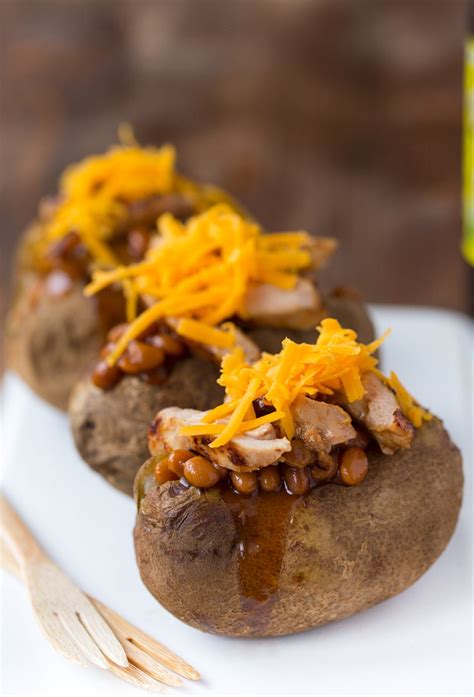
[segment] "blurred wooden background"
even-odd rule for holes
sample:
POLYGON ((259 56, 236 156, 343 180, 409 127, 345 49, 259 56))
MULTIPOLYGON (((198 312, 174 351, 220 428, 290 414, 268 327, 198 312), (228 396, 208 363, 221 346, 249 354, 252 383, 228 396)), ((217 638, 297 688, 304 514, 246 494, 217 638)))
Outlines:
POLYGON ((276 230, 297 227, 340 238, 342 248, 324 278, 328 284, 354 283, 370 301, 436 305, 467 309, 467 270, 459 254, 463 42, 465 29, 466 0, 28 0, 0 0, 2 104, 1 124, 3 185, 0 216, 4 287, 11 268, 11 252, 24 225, 33 217, 39 196, 52 191, 63 166, 114 142, 118 122, 130 120, 143 143, 175 142, 182 170, 189 175, 215 182, 233 191, 266 226, 276 230))

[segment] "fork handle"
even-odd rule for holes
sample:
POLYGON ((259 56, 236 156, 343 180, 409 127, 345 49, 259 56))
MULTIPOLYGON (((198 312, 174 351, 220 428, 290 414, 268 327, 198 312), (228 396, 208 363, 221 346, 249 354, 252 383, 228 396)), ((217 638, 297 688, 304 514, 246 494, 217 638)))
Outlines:
POLYGON ((30 564, 46 558, 45 554, 26 525, 9 503, 2 493, 0 496, 0 534, 7 544, 21 569, 25 569, 30 564))
POLYGON ((18 566, 18 564, 14 556, 11 552, 9 547, 3 538, 0 535, 0 567, 16 577, 21 581, 21 572, 18 566))

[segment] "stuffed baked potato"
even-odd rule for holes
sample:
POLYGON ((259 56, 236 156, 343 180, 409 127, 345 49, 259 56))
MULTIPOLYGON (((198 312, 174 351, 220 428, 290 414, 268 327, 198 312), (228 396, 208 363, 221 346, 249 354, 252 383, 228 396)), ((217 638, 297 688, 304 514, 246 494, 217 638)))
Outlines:
MULTIPOLYGON (((399 593, 416 581, 443 551, 453 533, 461 504, 463 480, 460 454, 439 421, 415 403, 394 374, 384 379, 369 352, 325 320, 320 338, 313 351, 288 345, 268 363, 246 364, 225 371, 228 403, 261 394, 252 404, 257 421, 246 415, 249 431, 235 430, 237 405, 227 411, 227 419, 213 419, 192 410, 166 409, 158 413, 149 433, 151 457, 139 471, 136 481, 137 517, 134 536, 137 561, 143 582, 158 601, 178 618, 202 630, 230 636, 272 636, 298 632, 352 614, 399 593), (278 373, 286 372, 285 386, 297 394, 288 409, 292 419, 275 420, 278 407, 286 414, 286 403, 278 400, 278 373), (254 376, 266 377, 261 383, 249 391, 254 376), (236 392, 235 380, 240 375, 242 383, 236 392), (318 380, 314 376, 314 365, 320 368, 318 380), (294 370, 287 371, 292 356, 294 370)), ((225 413, 224 405, 213 412, 217 418, 225 413)))
MULTIPOLYGON (((323 238, 310 238, 303 233, 283 233, 282 238, 296 240, 300 248, 285 247, 274 252, 267 242, 268 237, 274 246, 279 244, 279 234, 261 235, 258 227, 224 206, 217 206, 181 227, 176 234, 162 223, 163 243, 149 254, 148 276, 142 275, 143 265, 130 266, 127 271, 140 287, 156 287, 175 272, 171 286, 156 290, 157 300, 148 299, 148 309, 137 317, 134 324, 113 329, 102 352, 103 356, 93 373, 82 380, 73 392, 69 407, 71 426, 76 445, 84 460, 94 469, 123 491, 132 495, 134 476, 147 454, 146 434, 148 425, 157 411, 167 406, 178 406, 206 410, 220 401, 216 379, 221 358, 230 349, 226 342, 219 348, 218 343, 229 336, 201 321, 185 319, 173 310, 172 317, 155 316, 161 304, 183 302, 178 290, 180 284, 195 284, 204 276, 207 284, 201 294, 222 299, 219 304, 197 310, 202 314, 219 313, 220 326, 227 327, 221 320, 232 319, 238 323, 232 330, 246 355, 254 361, 262 351, 272 351, 286 335, 298 341, 314 340, 316 324, 329 313, 354 327, 367 342, 374 336, 372 326, 362 301, 352 292, 341 290, 325 296, 320 293, 313 279, 293 272, 293 287, 282 289, 271 283, 259 283, 247 279, 243 285, 243 298, 230 303, 227 297, 232 295, 232 276, 250 240, 258 248, 251 266, 254 274, 262 273, 263 263, 279 263, 281 275, 287 261, 283 255, 289 255, 291 270, 292 257, 313 269, 327 258, 334 248, 334 241, 323 238), (190 271, 172 266, 175 259, 185 259, 196 255, 200 262, 190 271), (213 248, 213 256, 198 257, 199 249, 213 248), (232 226, 241 232, 232 241, 232 226), (146 322, 147 312, 159 323, 146 322), (225 275, 221 269, 227 254, 228 260, 225 275), (258 245, 264 246, 259 258, 258 245), (137 342, 137 326, 141 333, 137 342)), ((98 275, 91 288, 103 288, 103 280, 109 284, 115 275, 98 275)), ((194 303, 197 294, 184 297, 184 302, 194 303)), ((239 277, 244 277, 245 269, 238 269, 239 277)))
POLYGON ((84 296, 84 287, 90 280, 92 270, 136 262, 142 259, 156 232, 156 219, 167 211, 182 221, 219 201, 230 201, 230 197, 215 188, 189 181, 177 174, 174 167, 174 149, 168 146, 158 149, 130 145, 114 148, 103 155, 91 157, 69 168, 62 177, 58 196, 41 201, 37 221, 26 231, 18 253, 15 296, 7 324, 7 358, 9 366, 41 397, 61 409, 66 409, 72 387, 92 366, 109 329, 126 319, 126 308, 122 293, 110 287, 92 298, 84 296))

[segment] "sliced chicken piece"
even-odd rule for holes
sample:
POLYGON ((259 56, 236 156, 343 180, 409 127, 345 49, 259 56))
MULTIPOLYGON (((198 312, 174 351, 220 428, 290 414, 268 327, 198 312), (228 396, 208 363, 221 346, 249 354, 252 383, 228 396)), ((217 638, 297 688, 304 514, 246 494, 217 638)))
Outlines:
POLYGON ((338 243, 335 238, 323 237, 312 237, 307 250, 311 253, 312 261, 312 268, 317 269, 324 265, 337 249, 338 243))
MULTIPOLYGON (((222 358, 230 352, 234 347, 231 349, 213 346, 207 344, 203 344, 197 341, 181 336, 181 340, 186 343, 194 354, 200 357, 212 360, 216 364, 220 365, 222 358)), ((235 345, 241 347, 244 351, 246 361, 252 363, 256 361, 260 358, 261 352, 256 343, 238 327, 234 327, 235 339, 235 345)), ((166 322, 172 329, 176 330, 180 320, 175 318, 167 318, 166 322)))
POLYGON ((164 449, 168 451, 179 449, 191 450, 206 457, 213 462, 225 468, 239 472, 246 472, 263 468, 278 461, 284 453, 292 448, 287 438, 278 438, 273 427, 269 424, 237 436, 224 446, 214 449, 209 447, 209 443, 213 440, 215 436, 184 436, 179 433, 183 426, 201 423, 204 412, 190 409, 181 409, 174 406, 160 411, 155 418, 149 429, 148 437, 149 447, 152 454, 158 453, 164 449))
POLYGON ((295 423, 296 435, 312 450, 328 452, 336 445, 346 442, 356 436, 356 432, 351 423, 351 418, 347 412, 339 406, 316 400, 303 396, 299 396, 292 405, 292 415, 295 423))
MULTIPOLYGON (((240 347, 244 350, 245 358, 248 363, 256 362, 261 357, 261 351, 255 342, 239 328, 235 327, 234 331, 236 342, 235 340, 235 345, 240 347)), ((207 354, 215 362, 220 365, 222 358, 235 348, 230 349, 206 345, 201 344, 199 347, 200 351, 207 354)))
POLYGON ((254 284, 248 289, 245 301, 245 311, 251 321, 258 324, 297 329, 313 329, 324 316, 324 309, 321 295, 312 281, 301 277, 293 290, 284 290, 270 284, 254 284))
POLYGON ((345 407, 353 417, 365 425, 375 438, 384 454, 390 455, 402 448, 409 448, 414 434, 414 426, 403 414, 393 392, 373 373, 369 372, 362 376, 362 383, 366 391, 364 398, 352 403, 348 403, 345 407))

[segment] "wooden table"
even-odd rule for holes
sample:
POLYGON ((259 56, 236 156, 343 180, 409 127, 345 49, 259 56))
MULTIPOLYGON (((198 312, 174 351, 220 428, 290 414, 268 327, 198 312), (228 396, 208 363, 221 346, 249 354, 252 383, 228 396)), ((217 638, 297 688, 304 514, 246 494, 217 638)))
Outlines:
POLYGON ((436 305, 464 310, 468 308, 467 269, 460 256, 460 157, 462 102, 462 45, 464 29, 465 0, 318 0, 259 0, 222 3, 218 0, 147 1, 133 0, 58 3, 51 0, 3 0, 0 6, 4 53, 2 63, 3 100, 2 137, 5 182, 0 211, 2 226, 3 288, 10 273, 12 249, 24 225, 33 217, 39 196, 52 191, 63 166, 113 142, 119 121, 130 120, 143 143, 176 142, 182 171, 229 188, 265 224, 276 230, 299 227, 341 239, 341 251, 323 277, 326 284, 355 283, 370 301, 436 305))

